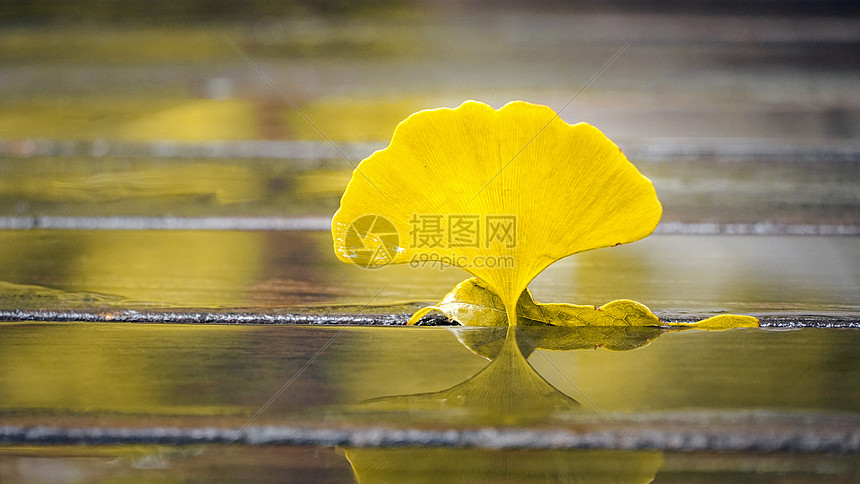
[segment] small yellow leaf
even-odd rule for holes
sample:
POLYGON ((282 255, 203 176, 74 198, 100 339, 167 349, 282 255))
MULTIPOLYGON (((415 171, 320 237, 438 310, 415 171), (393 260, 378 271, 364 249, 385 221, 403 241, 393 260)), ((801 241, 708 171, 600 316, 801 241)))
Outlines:
MULTIPOLYGON (((469 278, 459 284, 436 305, 423 308, 414 313, 407 324, 414 325, 424 316, 432 311, 436 311, 461 324, 469 326, 503 326, 507 324, 507 318, 504 305, 500 297, 489 289, 486 284, 476 278, 469 278)), ((527 289, 521 297, 517 306, 518 318, 525 315, 521 312, 528 305, 528 301, 533 301, 527 289)))
MULTIPOLYGON (((544 304, 535 302, 527 288, 519 298, 516 306, 517 324, 525 326, 539 324, 571 327, 592 326, 660 326, 661 322, 647 307, 634 301, 626 300, 613 301, 599 308, 587 305, 557 304, 544 304)), ((506 324, 507 320, 504 306, 500 297, 483 281, 477 278, 469 278, 459 284, 436 305, 426 307, 414 313, 407 324, 414 325, 425 315, 432 311, 440 312, 450 319, 467 326, 501 326, 506 324)))
POLYGON ((690 323, 666 323, 667 326, 678 327, 691 328, 707 330, 721 330, 746 327, 760 327, 759 322, 757 318, 751 316, 739 315, 727 315, 714 316, 698 322, 690 323))
POLYGON ((355 171, 331 224, 335 252, 342 261, 373 267, 393 263, 439 263, 460 267, 485 281, 499 297, 510 322, 515 325, 514 304, 536 275, 558 259, 583 251, 636 241, 652 233, 663 212, 652 184, 626 158, 618 147, 597 129, 585 123, 569 125, 548 107, 515 101, 497 110, 481 102, 469 101, 454 109, 436 109, 415 113, 397 126, 390 145, 361 162, 355 171), (399 242, 393 243, 388 228, 393 228, 399 242))
MULTIPOLYGON (((613 332, 614 328, 672 327, 719 330, 742 327, 759 327, 758 319, 750 316, 722 315, 694 323, 663 323, 645 306, 635 301, 625 300, 612 301, 600 307, 566 304, 543 304, 534 300, 526 288, 516 304, 517 325, 527 327, 538 325, 575 328, 589 328, 593 333, 595 328, 605 327, 613 328, 602 335, 599 331, 593 341, 605 341, 605 335, 613 332)), ((414 325, 425 315, 432 311, 436 311, 465 326, 504 326, 507 320, 501 298, 493 292, 489 285, 476 278, 470 278, 460 283, 436 305, 423 308, 411 316, 408 324, 414 325)), ((583 332, 576 337, 581 339, 587 332, 583 332)), ((551 349, 546 345, 541 347, 551 349)))
MULTIPOLYGON (((574 327, 581 326, 660 326, 660 321, 648 308, 637 302, 629 300, 615 300, 600 307, 565 304, 546 304, 538 303, 532 299, 524 301, 522 297, 517 308, 528 319, 542 322, 549 325, 574 327), (521 311, 519 305, 524 306, 521 311)), ((528 289, 524 294, 528 294, 528 289)))

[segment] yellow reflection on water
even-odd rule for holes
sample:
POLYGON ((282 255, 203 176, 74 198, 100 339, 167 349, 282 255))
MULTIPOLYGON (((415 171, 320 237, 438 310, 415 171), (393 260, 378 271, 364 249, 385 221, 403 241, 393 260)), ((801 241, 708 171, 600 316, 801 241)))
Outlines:
POLYGON ((251 102, 235 99, 219 100, 199 99, 186 101, 177 105, 150 115, 143 116, 119 128, 116 134, 120 139, 139 140, 152 140, 167 139, 185 141, 229 140, 258 139, 255 108, 251 102))
POLYGON ((103 233, 90 233, 88 239, 82 244, 83 250, 72 273, 75 281, 82 290, 119 295, 134 301, 152 301, 196 306, 227 305, 243 305, 245 288, 254 281, 262 263, 260 234, 252 232, 220 232, 216 234, 197 231, 111 231, 103 233))
MULTIPOLYGON (((553 387, 584 404, 582 393, 602 412, 653 412, 688 410, 770 410, 857 411, 860 407, 860 381, 856 377, 858 362, 856 350, 860 335, 856 330, 810 329, 787 331, 747 328, 716 332, 685 329, 677 332, 648 329, 642 333, 614 331, 600 335, 599 331, 583 333, 566 328, 546 328, 551 334, 523 330, 524 337, 516 338, 524 355, 531 352, 527 362, 553 387), (609 342, 619 351, 604 350, 609 342)), ((344 403, 396 395, 407 395, 444 391, 461 383, 483 370, 503 345, 507 328, 373 328, 347 331, 339 338, 349 342, 350 353, 331 354, 326 379, 341 388, 344 403), (337 370, 349 365, 348 374, 337 370)), ((411 416, 420 422, 421 414, 411 416)))
POLYGON ((189 200, 209 201, 209 206, 217 210, 217 204, 223 204, 256 201, 264 196, 266 181, 254 167, 246 164, 234 164, 202 162, 144 163, 136 162, 92 165, 48 158, 27 161, 26 166, 11 163, 3 167, 3 175, 0 179, 0 196, 31 202, 76 203, 87 202, 93 204, 76 215, 89 215, 94 212, 99 215, 106 208, 97 206, 108 202, 126 201, 141 208, 161 202, 176 205, 189 200))
POLYGON ((63 97, 44 94, 25 100, 0 100, 0 131, 5 139, 38 138, 69 139, 117 139, 118 130, 139 118, 144 118, 170 108, 182 102, 182 98, 163 93, 138 94, 134 97, 110 95, 79 97, 63 97))
POLYGON ((202 397, 216 384, 207 376, 192 384, 173 380, 169 376, 195 370, 187 368, 170 368, 176 361, 176 345, 205 343, 212 349, 211 356, 218 357, 220 347, 234 342, 244 329, 229 326, 133 325, 114 327, 106 325, 51 324, 44 323, 36 325, 7 326, 0 329, 4 334, 0 348, 0 412, 59 415, 71 414, 118 415, 223 415, 237 412, 237 407, 229 407, 202 397))
POLYGON ((384 397, 368 400, 361 405, 362 410, 368 412, 391 412, 404 413, 417 421, 439 419, 448 423, 461 421, 470 425, 518 425, 529 422, 540 421, 555 413, 575 411, 579 408, 579 403, 556 389, 534 370, 523 355, 518 345, 515 328, 509 327, 502 347, 485 368, 463 382, 445 390, 415 394, 384 397))
MULTIPOLYGON (((312 103, 302 108, 303 114, 314 121, 315 125, 319 127, 329 139, 344 141, 374 141, 390 139, 395 127, 403 120, 416 111, 436 107, 433 103, 425 99, 415 98, 379 99, 368 100, 345 98, 327 98, 312 103)), ((293 110, 289 110, 285 116, 291 137, 298 139, 324 140, 314 126, 309 125, 305 118, 293 110)))
MULTIPOLYGON (((442 422, 446 424, 485 425, 520 425, 566 419, 574 415, 592 411, 558 389, 533 368, 527 360, 537 349, 561 351, 604 348, 614 351, 628 351, 647 346, 661 334, 663 329, 647 327, 614 327, 606 328, 542 326, 457 327, 449 329, 460 343, 476 355, 491 360, 489 364, 462 381, 439 391, 438 386, 442 378, 428 381, 422 391, 408 394, 382 396, 366 400, 349 411, 374 419, 379 418, 410 422, 442 422)), ((371 387, 380 392, 387 378, 365 376, 368 381, 378 381, 371 387)), ((374 344, 376 354, 383 355, 391 348, 390 344, 374 344)), ((431 371, 422 373, 443 377, 448 375, 431 371)), ((406 350, 410 341, 405 341, 401 350, 406 350)), ((423 353, 425 359, 433 358, 431 354, 423 353)), ((457 354, 449 350, 448 355, 457 354)))
MULTIPOLYGON (((512 452, 501 450, 431 448, 345 448, 344 452, 360 483, 400 482, 506 482, 514 476, 520 482, 646 483, 652 481, 663 462, 662 453, 654 451, 632 452, 539 450, 512 452)), ((507 326, 502 346, 487 356, 493 359, 485 368, 463 382, 444 390, 376 398, 363 402, 358 410, 375 419, 388 422, 404 420, 415 423, 441 421, 449 425, 484 426, 537 424, 555 415, 581 411, 579 403, 558 390, 533 369, 522 352, 521 345, 530 353, 534 346, 528 337, 514 326, 507 326)), ((473 337, 476 331, 459 341, 477 353, 475 346, 486 349, 486 342, 473 337)), ((497 336, 496 328, 473 328, 497 336)))
POLYGON ((264 109, 252 100, 236 98, 212 99, 143 92, 129 97, 120 97, 108 94, 97 97, 60 97, 45 95, 25 101, 18 100, 0 100, 0 131, 5 139, 41 138, 66 139, 100 139, 134 141, 155 141, 168 140, 194 142, 199 141, 228 141, 260 139, 264 130, 264 109))
MULTIPOLYGON (((87 231, 49 232, 35 231, 0 231, 0 266, 5 270, 2 277, 15 284, 38 284, 77 292, 100 293, 120 297, 130 301, 192 306, 242 306, 246 301, 247 289, 257 278, 264 265, 264 250, 263 233, 253 232, 157 231, 87 231)), ((63 301, 53 301, 61 307, 63 301)))
POLYGON ((644 484, 652 481, 663 463, 662 453, 652 451, 541 450, 533 451, 516 451, 473 449, 417 448, 358 449, 345 449, 345 455, 352 465, 359 483, 398 483, 402 482, 421 483, 505 483, 514 481, 521 483, 574 482, 601 484, 644 484))
POLYGON ((715 333, 687 330, 663 334, 644 349, 630 352, 582 351, 559 352, 539 350, 529 361, 547 380, 564 391, 573 391, 570 381, 599 408, 606 412, 643 412, 690 409, 731 409, 857 411, 860 404, 860 384, 854 376, 858 361, 855 348, 860 334, 854 330, 811 329, 784 331, 744 328, 715 333))

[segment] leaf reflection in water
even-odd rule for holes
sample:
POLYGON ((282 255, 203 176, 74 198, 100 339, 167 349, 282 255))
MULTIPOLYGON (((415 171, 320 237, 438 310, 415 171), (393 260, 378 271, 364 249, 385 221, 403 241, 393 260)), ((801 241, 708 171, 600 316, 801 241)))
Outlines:
POLYGON ((598 484, 645 484, 653 481, 664 460, 661 452, 653 451, 557 450, 514 450, 431 448, 354 448, 343 450, 352 467, 360 484, 375 483, 504 483, 508 482, 529 483, 564 482, 598 484))
POLYGON ((501 343, 500 350, 494 354, 491 363, 472 377, 463 382, 442 391, 376 398, 362 403, 363 410, 402 413, 419 420, 432 419, 438 413, 439 420, 488 425, 516 425, 540 420, 556 412, 575 410, 579 407, 578 403, 551 385, 531 367, 518 346, 516 328, 510 327, 501 343))
MULTIPOLYGON (((472 327, 452 328, 459 341, 475 353, 492 360, 484 369, 462 383, 441 391, 375 398, 361 403, 361 410, 378 420, 381 416, 404 419, 412 423, 443 422, 448 425, 485 426, 512 426, 550 422, 554 416, 587 411, 580 404, 551 385, 529 363, 526 358, 538 347, 557 349, 591 348, 595 342, 621 350, 642 346, 658 336, 661 330, 654 328, 628 328, 630 332, 608 331, 602 336, 577 334, 578 330, 594 330, 599 328, 523 327, 511 326, 488 328, 472 327)), ((457 448, 423 448, 342 448, 360 483, 398 482, 507 482, 513 478, 522 482, 651 483, 663 462, 662 452, 654 451, 548 450, 516 450, 457 448)))

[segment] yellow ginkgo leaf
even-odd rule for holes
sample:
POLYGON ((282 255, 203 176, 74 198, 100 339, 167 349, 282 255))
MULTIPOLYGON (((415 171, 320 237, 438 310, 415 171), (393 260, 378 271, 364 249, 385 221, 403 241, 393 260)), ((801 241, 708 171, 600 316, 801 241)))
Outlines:
POLYGON ((750 316, 725 314, 712 317, 701 321, 689 323, 681 322, 676 322, 664 323, 668 326, 683 328, 691 328, 709 330, 720 330, 744 327, 759 327, 760 325, 757 318, 750 316))
POLYGON ((579 252, 636 241, 652 233, 663 211, 651 182, 637 171, 616 145, 595 128, 585 123, 569 125, 548 107, 515 101, 498 110, 479 102, 470 101, 453 110, 445 108, 418 112, 399 124, 388 147, 369 156, 356 169, 331 224, 335 251, 339 259, 372 268, 390 263, 457 265, 483 280, 498 294, 511 324, 515 324, 514 304, 533 278, 556 260, 579 252))
MULTIPOLYGON (((612 301, 600 307, 568 304, 545 304, 535 301, 527 289, 522 294, 516 304, 517 324, 526 328, 534 326, 551 326, 573 328, 588 328, 589 332, 577 334, 575 339, 593 342, 591 347, 603 345, 603 339, 627 337, 614 331, 614 328, 668 327, 719 330, 743 327, 759 327, 758 319, 750 316, 732 315, 722 315, 691 323, 663 323, 645 306, 635 301, 625 300, 612 301), (610 331, 593 331, 605 327, 610 331)), ((425 307, 413 314, 408 323, 413 325, 430 312, 436 311, 464 326, 501 326, 506 324, 505 309, 500 299, 487 284, 476 278, 470 278, 460 283, 436 305, 425 307)), ((548 349, 563 349, 562 347, 538 346, 548 349)), ((559 341, 564 340, 558 335, 552 336, 559 341)))

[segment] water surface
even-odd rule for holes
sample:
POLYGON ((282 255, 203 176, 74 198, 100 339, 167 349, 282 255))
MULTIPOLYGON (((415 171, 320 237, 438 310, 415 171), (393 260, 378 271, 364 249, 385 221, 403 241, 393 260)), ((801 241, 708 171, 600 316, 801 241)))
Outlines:
POLYGON ((681 482, 700 479, 730 479, 736 482, 779 482, 780 471, 791 470, 801 482, 837 481, 857 476, 856 460, 836 455, 805 455, 816 448, 857 452, 849 436, 860 434, 860 391, 856 350, 860 336, 857 330, 808 329, 788 331, 750 329, 721 332, 685 331, 660 335, 649 344, 629 351, 587 350, 533 352, 528 360, 538 374, 559 392, 580 403, 567 410, 554 410, 511 426, 478 420, 463 424, 462 415, 417 412, 363 402, 440 391, 470 380, 490 363, 458 340, 457 330, 442 328, 316 328, 297 326, 224 326, 58 323, 4 323, 0 336, 0 442, 18 444, 0 448, 0 474, 6 482, 36 482, 48 475, 70 482, 129 482, 141 479, 231 479, 239 474, 254 482, 311 478, 331 482, 352 482, 351 468, 368 479, 463 480, 496 475, 500 482, 515 475, 527 482, 588 476, 591 482, 627 475, 625 482, 681 482), (795 453, 762 453, 770 444, 795 453), (629 441, 645 447, 640 451, 623 450, 629 441), (16 429, 29 428, 25 443, 16 429), (505 441, 529 449, 505 448, 505 441), (383 444, 400 440, 397 450, 383 444), (581 450, 586 444, 606 450, 581 450), (381 475, 377 465, 391 463, 381 475))

